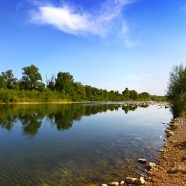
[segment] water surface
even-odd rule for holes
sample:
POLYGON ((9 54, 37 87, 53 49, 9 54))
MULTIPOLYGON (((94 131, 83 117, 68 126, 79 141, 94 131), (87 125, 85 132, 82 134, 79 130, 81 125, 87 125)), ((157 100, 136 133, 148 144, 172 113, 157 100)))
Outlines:
POLYGON ((158 149, 163 147, 163 141, 165 125, 161 124, 169 122, 172 116, 168 109, 161 108, 157 105, 143 106, 125 106, 118 104, 80 104, 58 105, 0 105, 1 112, 0 119, 0 186, 16 186, 14 185, 34 186, 41 185, 45 183, 52 186, 73 186, 77 185, 82 186, 88 183, 101 183, 116 180, 120 180, 125 176, 139 176, 139 174, 144 172, 144 167, 137 162, 137 158, 146 158, 150 161, 154 161, 158 154, 158 149))

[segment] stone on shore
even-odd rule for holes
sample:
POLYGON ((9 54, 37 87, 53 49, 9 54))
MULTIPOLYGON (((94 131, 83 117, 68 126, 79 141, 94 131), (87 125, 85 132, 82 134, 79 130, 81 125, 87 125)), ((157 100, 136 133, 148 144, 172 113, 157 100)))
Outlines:
POLYGON ((117 182, 111 182, 110 181, 109 186, 119 186, 119 183, 117 182))
POLYGON ((172 174, 178 173, 178 172, 182 173, 186 173, 186 170, 184 169, 185 168, 180 165, 176 165, 172 167, 167 171, 167 173, 172 174))
POLYGON ((157 164, 150 162, 148 162, 147 165, 148 168, 151 169, 157 166, 155 165, 157 164))
POLYGON ((138 160, 139 163, 145 164, 147 161, 146 159, 140 158, 138 160))
POLYGON ((166 131, 167 137, 174 136, 174 132, 172 131, 168 131, 167 133, 166 131))
POLYGON ((133 184, 137 179, 137 178, 126 177, 124 181, 129 184, 133 184))
POLYGON ((164 152, 166 150, 162 149, 157 150, 160 152, 164 152))
POLYGON ((144 185, 145 183, 144 177, 139 177, 141 178, 136 179, 134 183, 138 185, 144 185))

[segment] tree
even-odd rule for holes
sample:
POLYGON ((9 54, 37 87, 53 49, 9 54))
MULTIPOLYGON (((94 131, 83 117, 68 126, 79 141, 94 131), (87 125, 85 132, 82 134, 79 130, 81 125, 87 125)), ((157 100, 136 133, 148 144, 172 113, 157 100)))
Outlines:
POLYGON ((21 88, 27 90, 40 90, 40 91, 44 89, 44 84, 42 82, 42 78, 40 72, 39 74, 39 70, 36 66, 33 65, 29 66, 28 66, 21 69, 25 72, 21 73, 23 74, 20 84, 21 84, 21 88))
POLYGON ((87 85, 85 86, 86 98, 86 99, 90 101, 93 101, 92 89, 91 86, 87 85))
POLYGON ((6 87, 6 82, 3 76, 0 76, 0 87, 1 89, 5 89, 6 87))
POLYGON ((151 99, 151 98, 150 94, 146 92, 143 92, 139 94, 139 99, 143 101, 150 101, 151 99))
POLYGON ((137 100, 138 98, 138 94, 135 90, 131 90, 130 93, 130 98, 133 100, 137 100))
POLYGON ((171 106, 174 117, 181 116, 186 114, 186 67, 183 66, 183 64, 181 64, 177 66, 174 66, 172 71, 170 74, 169 81, 168 85, 167 96, 170 101, 172 105, 173 106, 171 106))
POLYGON ((124 88, 126 89, 122 92, 122 94, 125 100, 130 100, 130 92, 128 88, 124 88))
POLYGON ((66 72, 59 72, 57 75, 56 82, 55 84, 56 90, 60 91, 68 95, 72 95, 74 92, 74 81, 73 77, 70 73, 66 72))
POLYGON ((47 83, 46 87, 51 90, 54 91, 55 89, 55 75, 53 74, 50 78, 49 80, 46 76, 46 83, 47 83))
POLYGON ((86 95, 85 88, 80 82, 75 82, 74 85, 75 90, 76 94, 76 100, 81 101, 81 100, 85 100, 86 99, 86 95))
POLYGON ((3 77, 7 88, 10 89, 18 89, 18 81, 16 77, 15 79, 12 71, 13 70, 7 70, 6 72, 2 72, 1 75, 1 77, 3 77))

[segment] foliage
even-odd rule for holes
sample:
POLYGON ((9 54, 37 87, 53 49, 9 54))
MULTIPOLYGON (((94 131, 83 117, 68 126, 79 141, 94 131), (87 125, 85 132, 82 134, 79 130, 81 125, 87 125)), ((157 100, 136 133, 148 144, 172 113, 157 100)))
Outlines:
POLYGON ((174 66, 172 71, 170 74, 168 88, 167 92, 167 96, 170 101, 172 104, 172 110, 174 117, 186 115, 186 67, 183 66, 183 64, 181 64, 177 66, 174 66))
POLYGON ((151 99, 151 97, 148 92, 138 93, 134 90, 129 90, 127 87, 121 94, 117 91, 112 90, 108 91, 104 89, 100 89, 87 85, 82 85, 81 82, 75 82, 73 77, 70 73, 66 72, 58 72, 57 76, 53 75, 49 78, 46 78, 46 86, 42 81, 42 77, 37 67, 33 65, 25 67, 21 68, 23 69, 22 78, 19 80, 14 77, 12 70, 10 70, 1 73, 0 78, 0 102, 6 103, 25 102, 67 102, 71 101, 75 102, 88 101, 139 101, 137 100, 147 101, 151 99))
POLYGON ((45 85, 41 82, 42 80, 41 74, 37 71, 39 70, 36 66, 32 65, 30 66, 29 66, 22 68, 23 72, 22 74, 23 74, 20 84, 22 89, 27 90, 37 90, 42 91, 44 89, 45 85))

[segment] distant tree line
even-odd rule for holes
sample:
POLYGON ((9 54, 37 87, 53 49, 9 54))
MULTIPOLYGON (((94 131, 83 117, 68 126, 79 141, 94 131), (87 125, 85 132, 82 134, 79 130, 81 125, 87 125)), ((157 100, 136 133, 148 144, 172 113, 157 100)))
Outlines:
POLYGON ((68 72, 58 72, 57 76, 53 75, 49 78, 46 78, 46 84, 44 83, 41 75, 38 68, 34 65, 30 65, 32 66, 23 67, 22 77, 19 81, 13 74, 12 70, 8 70, 5 72, 1 72, 0 79, 0 102, 36 102, 34 101, 41 102, 51 102, 74 101, 128 101, 132 100, 137 101, 148 101, 152 98, 150 94, 146 92, 140 93, 134 90, 130 90, 127 88, 121 93, 113 90, 109 91, 105 89, 101 89, 87 85, 84 85, 80 82, 75 82, 73 76, 68 72))

